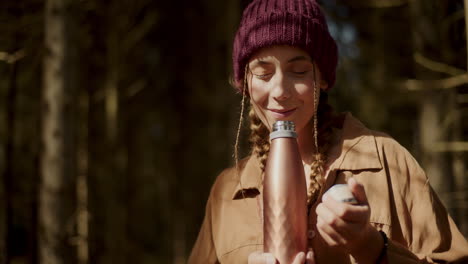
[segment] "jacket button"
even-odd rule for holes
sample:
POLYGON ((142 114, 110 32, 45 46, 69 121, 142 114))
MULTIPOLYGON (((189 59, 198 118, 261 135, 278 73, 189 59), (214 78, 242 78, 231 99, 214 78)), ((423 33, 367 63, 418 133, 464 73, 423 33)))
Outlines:
POLYGON ((308 237, 309 239, 313 239, 315 236, 315 231, 311 229, 309 230, 308 231, 308 237))

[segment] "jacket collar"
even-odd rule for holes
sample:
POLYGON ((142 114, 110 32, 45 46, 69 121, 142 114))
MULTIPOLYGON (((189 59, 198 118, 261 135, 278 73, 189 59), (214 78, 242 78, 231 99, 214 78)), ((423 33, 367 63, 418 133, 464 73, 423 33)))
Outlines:
POLYGON ((262 189, 262 177, 263 173, 259 165, 260 163, 255 155, 251 155, 247 160, 245 164, 242 169, 240 176, 240 180, 236 187, 232 197, 232 199, 239 199, 243 198, 248 191, 253 189, 258 191, 262 189))
POLYGON ((341 138, 339 142, 334 148, 339 150, 339 157, 333 162, 332 167, 338 170, 365 170, 382 169, 382 166, 379 154, 375 137, 373 131, 365 127, 360 121, 353 117, 351 113, 346 113, 345 121, 344 121, 341 138))
MULTIPOLYGON (((343 125, 341 132, 341 136, 337 143, 329 152, 336 153, 337 157, 330 166, 332 170, 349 170, 353 171, 358 170, 379 170, 383 168, 380 160, 375 137, 372 130, 367 128, 350 113, 346 113, 343 125)), ((262 188, 262 172, 260 168, 258 159, 252 155, 247 160, 241 171, 240 177, 240 181, 237 185, 233 194, 233 199, 239 199, 243 198, 245 194, 252 190, 260 191, 262 188)))

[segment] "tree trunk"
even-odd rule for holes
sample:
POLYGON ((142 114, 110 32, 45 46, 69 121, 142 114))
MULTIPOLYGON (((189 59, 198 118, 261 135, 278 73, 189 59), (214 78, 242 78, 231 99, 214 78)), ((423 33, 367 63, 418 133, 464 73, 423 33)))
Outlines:
POLYGON ((76 197, 77 199, 77 213, 76 217, 77 225, 77 256, 78 264, 87 264, 89 261, 89 250, 88 235, 89 229, 88 222, 89 218, 88 203, 88 130, 89 98, 86 90, 82 92, 79 103, 80 109, 80 123, 82 124, 78 132, 79 133, 77 150, 78 158, 77 162, 78 168, 76 197))
MULTIPOLYGON (((468 202, 468 195, 466 192, 468 189, 468 182, 466 178, 468 173, 466 162, 466 152, 453 152, 453 166, 455 181, 456 190, 458 195, 458 206, 457 206, 459 227, 462 233, 466 236, 468 236, 468 209, 466 205, 468 202)), ((460 106, 456 111, 455 123, 453 131, 453 141, 460 141, 467 140, 466 136, 464 137, 463 133, 464 129, 463 122, 463 118, 461 112, 462 110, 460 106)), ((465 31, 466 47, 468 50, 468 0, 464 0, 465 24, 465 31)), ((457 104, 457 96, 462 94, 454 91, 455 96, 454 100, 457 104)), ((468 53, 467 51, 466 65, 468 70, 468 53)))
MULTIPOLYGON (((453 207, 450 194, 448 195, 453 189, 453 176, 448 165, 448 157, 447 153, 434 151, 433 145, 438 142, 447 141, 447 136, 442 129, 441 123, 446 110, 444 96, 448 96, 443 91, 427 89, 420 92, 420 105, 419 128, 419 159, 430 181, 432 186, 439 195, 445 206, 449 209, 453 207)), ((424 57, 435 58, 440 57, 440 53, 434 53, 440 49, 434 48, 440 44, 438 34, 440 30, 440 17, 446 14, 441 14, 442 10, 436 10, 437 1, 418 1, 409 1, 413 30, 413 53, 423 54, 424 57)), ((418 64, 415 64, 414 72, 417 79, 425 80, 440 76, 433 72, 430 72, 418 64)))
POLYGON ((71 15, 70 1, 65 0, 47 0, 45 8, 45 46, 46 52, 44 56, 42 122, 42 143, 43 147, 41 161, 41 180, 39 188, 39 253, 40 263, 47 264, 70 264, 76 262, 76 251, 71 242, 74 224, 76 199, 75 164, 75 136, 73 126, 74 115, 73 106, 74 92, 72 76, 73 76, 72 52, 70 43, 71 31, 69 20, 71 15))
POLYGON ((90 144, 90 174, 89 181, 90 191, 89 196, 91 215, 90 233, 95 239, 96 246, 100 250, 92 249, 96 252, 89 261, 93 263, 114 264, 127 263, 126 216, 127 200, 124 168, 126 163, 121 146, 124 144, 120 140, 121 132, 119 101, 120 59, 124 55, 121 49, 122 33, 122 24, 125 16, 116 21, 115 17, 120 15, 119 10, 120 6, 114 4, 106 8, 107 15, 103 23, 109 27, 104 37, 106 52, 104 56, 106 63, 106 70, 102 90, 104 94, 103 109, 90 107, 90 126, 97 126, 93 129, 98 129, 100 137, 89 138, 90 144), (93 115, 98 115, 104 119, 92 120, 93 115), (94 153, 100 153, 93 160, 94 153), (98 140, 96 144, 91 143, 98 140))
MULTIPOLYGON (((452 169, 454 177, 454 187, 455 191, 454 204, 456 212, 454 216, 456 222, 460 230, 465 236, 468 235, 468 211, 466 205, 468 195, 466 194, 466 190, 468 189, 466 177, 467 173, 465 162, 465 153, 461 151, 454 151, 451 153, 452 157, 452 169)), ((455 142, 460 142, 464 140, 463 135, 463 126, 462 122, 461 109, 457 109, 457 96, 460 94, 454 89, 451 94, 451 98, 450 99, 452 108, 450 113, 453 113, 453 126, 451 126, 451 139, 455 142)))
POLYGON ((6 125, 7 131, 6 131, 5 154, 5 163, 2 186, 0 195, 2 212, 0 214, 1 220, 0 235, 1 233, 0 246, 0 263, 10 263, 11 259, 9 244, 8 241, 12 240, 10 228, 12 225, 13 208, 12 193, 13 189, 12 185, 13 169, 13 148, 15 131, 14 127, 17 85, 17 62, 13 62, 11 66, 10 81, 7 94, 6 103, 6 125))

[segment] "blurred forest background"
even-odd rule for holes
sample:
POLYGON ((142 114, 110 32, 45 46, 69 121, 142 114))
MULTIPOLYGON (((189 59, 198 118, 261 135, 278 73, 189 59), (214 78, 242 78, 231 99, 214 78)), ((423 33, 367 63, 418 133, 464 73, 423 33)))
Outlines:
MULTIPOLYGON (((103 263, 185 263, 200 227, 210 187, 219 172, 234 163, 232 157, 241 99, 230 86, 232 40, 242 12, 249 0, 182 0, 178 1, 142 0, 1 0, 0 8, 0 263, 14 264, 33 263, 103 263)), ((425 169, 433 186, 464 234, 468 236, 468 191, 467 168, 468 134, 467 14, 464 0, 322 0, 332 34, 339 44, 340 58, 337 83, 331 92, 331 100, 337 111, 350 111, 371 128, 387 132, 410 150, 425 169)), ((246 156, 248 149, 245 130, 242 136, 242 151, 246 156)))

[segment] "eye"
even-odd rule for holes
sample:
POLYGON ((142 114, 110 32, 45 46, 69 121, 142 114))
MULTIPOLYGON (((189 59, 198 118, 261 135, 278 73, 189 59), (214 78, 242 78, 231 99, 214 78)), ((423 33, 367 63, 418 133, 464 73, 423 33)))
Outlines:
POLYGON ((297 78, 302 78, 306 76, 306 74, 310 71, 306 70, 304 71, 302 70, 295 70, 291 71, 292 76, 293 76, 297 78))
POLYGON ((301 77, 313 70, 313 64, 309 61, 296 61, 289 66, 289 72, 296 76, 301 77))
POLYGON ((253 74, 255 77, 261 80, 268 80, 272 75, 271 73, 267 73, 265 74, 253 74))
POLYGON ((309 71, 295 71, 292 73, 299 75, 304 75, 309 71))

